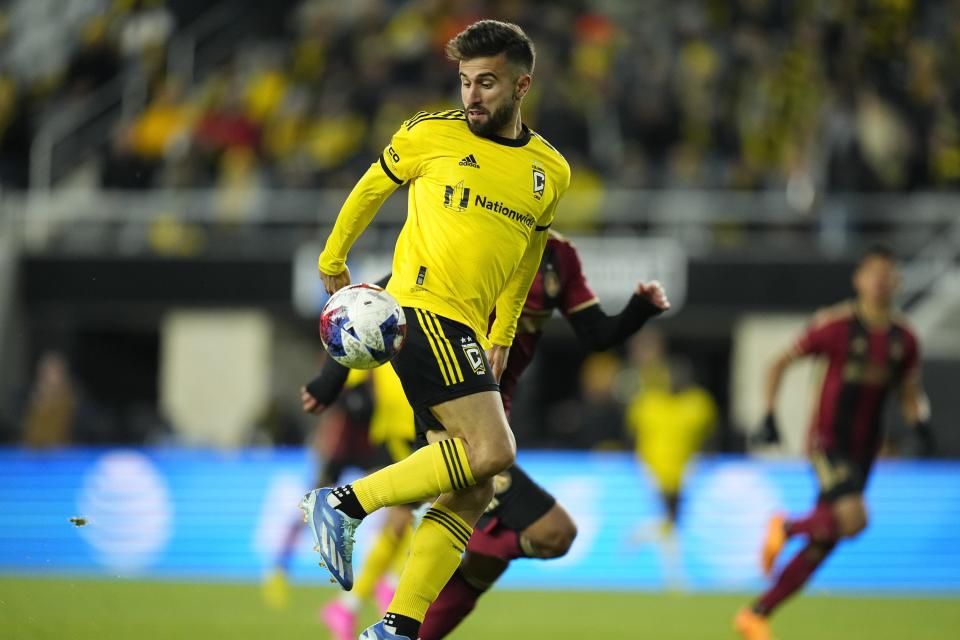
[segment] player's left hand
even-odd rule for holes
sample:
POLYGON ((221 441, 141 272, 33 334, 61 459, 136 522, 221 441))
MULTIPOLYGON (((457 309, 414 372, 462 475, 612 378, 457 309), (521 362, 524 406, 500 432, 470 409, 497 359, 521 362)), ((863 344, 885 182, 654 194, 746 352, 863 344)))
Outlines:
POLYGON ((349 268, 345 266, 343 271, 340 273, 335 275, 331 275, 320 272, 320 276, 326 291, 330 295, 332 295, 342 288, 351 285, 351 280, 349 268))
POLYGON ((639 282, 635 291, 635 295, 645 298, 655 306, 662 311, 668 310, 671 306, 664 289, 659 281, 655 280, 649 283, 639 282))
POLYGON ((499 345, 493 345, 486 353, 488 361, 495 379, 499 382, 501 376, 507 365, 510 347, 499 345))

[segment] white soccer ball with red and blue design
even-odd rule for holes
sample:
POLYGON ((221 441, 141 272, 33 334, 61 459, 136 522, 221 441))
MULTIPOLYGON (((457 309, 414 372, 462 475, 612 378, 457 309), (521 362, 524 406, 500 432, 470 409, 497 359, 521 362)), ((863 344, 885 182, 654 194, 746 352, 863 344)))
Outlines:
POLYGON ((320 318, 320 337, 325 349, 339 364, 356 369, 372 369, 389 361, 402 347, 406 334, 406 322, 403 310, 397 301, 381 287, 372 284, 360 283, 342 288, 331 297, 323 308, 320 318))

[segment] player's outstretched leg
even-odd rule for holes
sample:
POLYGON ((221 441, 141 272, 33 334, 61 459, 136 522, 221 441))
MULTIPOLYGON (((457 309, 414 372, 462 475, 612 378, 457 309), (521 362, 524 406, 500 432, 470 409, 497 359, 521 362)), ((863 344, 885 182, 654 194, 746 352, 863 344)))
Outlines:
POLYGON ((325 565, 342 588, 349 591, 353 586, 352 555, 355 530, 366 516, 381 508, 425 500, 434 496, 471 487, 476 483, 473 470, 479 467, 488 477, 499 470, 490 471, 489 463, 480 455, 480 465, 472 464, 467 452, 466 441, 459 438, 452 438, 423 447, 405 459, 360 479, 352 484, 334 488, 323 488, 312 491, 305 496, 301 504, 306 520, 313 534, 316 547, 325 565))
POLYGON ((850 494, 839 497, 830 496, 819 500, 814 510, 804 517, 797 520, 773 519, 768 529, 768 541, 764 548, 764 563, 770 553, 770 537, 781 538, 780 547, 785 540, 796 535, 806 535, 809 543, 791 559, 779 574, 772 587, 757 600, 751 608, 741 609, 734 621, 734 627, 745 640, 768 640, 772 637, 768 621, 769 616, 788 598, 800 590, 834 549, 840 539, 856 535, 866 526, 866 511, 860 494, 850 494))
POLYGON ((745 640, 770 640, 772 636, 767 618, 781 603, 799 590, 809 579, 835 547, 835 543, 824 543, 811 541, 806 547, 799 552, 785 567, 772 587, 750 608, 742 609, 735 618, 734 627, 745 640))
POLYGON ((769 520, 761 557, 761 563, 765 575, 770 576, 777 558, 788 539, 797 535, 806 535, 810 540, 825 543, 829 543, 837 539, 839 531, 833 503, 825 500, 819 500, 813 510, 804 517, 795 519, 788 519, 781 515, 775 515, 769 520))

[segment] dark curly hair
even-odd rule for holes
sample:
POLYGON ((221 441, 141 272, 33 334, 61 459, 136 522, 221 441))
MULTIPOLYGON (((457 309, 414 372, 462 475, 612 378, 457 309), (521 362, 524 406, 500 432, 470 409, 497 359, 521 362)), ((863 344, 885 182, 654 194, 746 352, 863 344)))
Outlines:
POLYGON ((535 65, 535 49, 531 40, 517 24, 488 19, 475 22, 449 41, 446 46, 446 54, 452 60, 462 61, 480 57, 494 56, 504 53, 508 61, 518 67, 524 73, 532 73, 535 65))

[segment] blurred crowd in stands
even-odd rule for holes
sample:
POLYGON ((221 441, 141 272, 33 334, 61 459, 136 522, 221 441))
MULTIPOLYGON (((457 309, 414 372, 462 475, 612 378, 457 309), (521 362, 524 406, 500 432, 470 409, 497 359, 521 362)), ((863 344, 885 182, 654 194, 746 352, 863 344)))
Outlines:
POLYGON ((269 3, 235 2, 236 11, 263 16, 266 4, 273 19, 256 19, 232 44, 229 58, 191 79, 179 77, 167 67, 170 42, 212 3, 153 0, 11 0, 0 20, 0 180, 6 186, 27 187, 31 138, 50 114, 87 97, 118 76, 139 76, 147 88, 142 108, 119 119, 97 162, 101 184, 108 188, 219 187, 241 201, 262 187, 349 187, 402 121, 417 111, 460 106, 454 68, 443 56, 443 43, 476 18, 497 17, 523 25, 539 50, 533 91, 525 103, 524 119, 564 153, 574 167, 575 188, 599 186, 642 188, 683 187, 752 189, 903 190, 960 185, 960 3, 956 0, 735 0, 568 1, 380 0, 278 0, 269 3), (42 30, 24 28, 29 13, 42 30))

